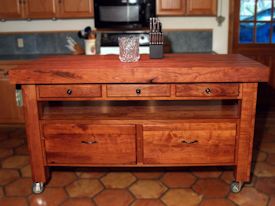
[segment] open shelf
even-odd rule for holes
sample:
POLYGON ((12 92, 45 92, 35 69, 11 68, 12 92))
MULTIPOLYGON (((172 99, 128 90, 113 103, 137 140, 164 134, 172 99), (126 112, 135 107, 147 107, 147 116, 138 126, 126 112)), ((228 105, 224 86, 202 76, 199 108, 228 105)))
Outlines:
POLYGON ((76 102, 40 102, 40 119, 45 120, 80 120, 78 119, 87 120, 173 120, 196 119, 238 119, 240 116, 238 101, 226 100, 221 101, 98 101, 76 102))

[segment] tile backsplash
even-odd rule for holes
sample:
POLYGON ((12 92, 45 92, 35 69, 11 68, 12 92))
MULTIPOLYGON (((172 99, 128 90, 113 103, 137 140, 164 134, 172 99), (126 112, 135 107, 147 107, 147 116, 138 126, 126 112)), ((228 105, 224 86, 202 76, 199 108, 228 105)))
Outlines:
POLYGON ((33 54, 70 54, 71 52, 65 47, 66 43, 66 37, 69 36, 71 37, 82 46, 84 47, 84 43, 82 39, 78 38, 77 32, 60 32, 56 33, 37 33, 15 34, 0 34, 0 55, 17 55, 24 54, 22 55, 33 54), (17 45, 17 39, 22 38, 24 42, 24 47, 20 49, 17 45))
MULTIPOLYGON (((20 34, 16 33, 12 34, 0 34, 0 55, 17 55, 50 54, 70 54, 71 52, 65 47, 66 43, 66 37, 69 36, 71 37, 84 48, 84 41, 77 36, 77 32, 51 32, 47 33, 41 32, 43 33, 28 33, 20 34), (20 49, 17 45, 17 39, 22 38, 24 42, 24 47, 20 49)), ((166 39, 168 40, 171 45, 171 51, 174 53, 181 53, 185 52, 189 53, 196 52, 201 52, 205 53, 213 51, 212 50, 213 32, 210 30, 205 31, 173 31, 165 32, 166 39)))

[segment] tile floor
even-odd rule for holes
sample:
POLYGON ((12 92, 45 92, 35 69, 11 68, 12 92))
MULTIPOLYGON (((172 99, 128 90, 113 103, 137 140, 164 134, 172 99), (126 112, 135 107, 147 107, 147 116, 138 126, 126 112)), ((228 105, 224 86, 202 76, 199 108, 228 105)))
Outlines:
POLYGON ((175 169, 167 168, 159 168, 147 170, 123 169, 100 169, 78 168, 52 168, 52 178, 48 184, 43 194, 33 195, 31 189, 31 174, 30 167, 28 163, 29 160, 24 131, 25 128, 1 126, 0 129, 0 206, 115 206, 227 206, 275 206, 275 110, 268 113, 261 113, 257 117, 255 146, 253 160, 253 177, 250 184, 246 184, 241 193, 237 194, 230 193, 229 186, 233 178, 233 173, 231 169, 226 167, 210 168, 179 168, 175 169))

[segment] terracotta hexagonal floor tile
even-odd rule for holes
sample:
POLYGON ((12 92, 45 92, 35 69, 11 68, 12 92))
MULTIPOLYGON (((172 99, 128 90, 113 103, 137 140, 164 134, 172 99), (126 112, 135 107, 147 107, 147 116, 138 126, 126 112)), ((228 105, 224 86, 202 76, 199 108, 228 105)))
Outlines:
POLYGON ((275 177, 271 178, 258 178, 256 183, 255 186, 256 189, 261 192, 265 192, 264 193, 275 197, 275 177))
POLYGON ((13 153, 12 149, 1 149, 0 147, 0 159, 8 157, 12 155, 13 153))
POLYGON ((191 172, 167 172, 162 178, 161 180, 164 184, 170 188, 177 188, 181 187, 184 188, 189 187, 195 182, 197 178, 194 176, 193 176, 191 172))
POLYGON ((275 206, 275 197, 272 197, 269 202, 268 206, 275 206))
POLYGON ((28 206, 27 200, 24 198, 0 198, 0 205, 3 206, 28 206))
POLYGON ((133 172, 133 175, 137 177, 139 179, 158 179, 165 173, 163 172, 153 172, 149 171, 147 172, 133 172))
POLYGON ((12 156, 6 159, 2 162, 2 168, 21 168, 29 163, 29 157, 27 156, 12 156))
POLYGON ((7 140, 1 141, 0 149, 1 148, 5 148, 10 149, 15 148, 25 143, 23 142, 26 141, 22 138, 8 138, 7 140))
POLYGON ((165 206, 160 200, 156 200, 142 199, 138 199, 140 200, 136 200, 131 206, 165 206))
POLYGON ((233 183, 231 182, 234 181, 234 172, 232 171, 224 171, 220 178, 228 184, 229 184, 233 183))
POLYGON ((256 153, 253 157, 253 162, 262 162, 266 160, 267 158, 267 153, 265 152, 260 151, 256 153))
POLYGON ((66 186, 71 183, 77 178, 74 172, 66 172, 54 171, 53 173, 52 171, 52 176, 47 186, 50 187, 62 187, 66 186))
POLYGON ((193 174, 199 178, 218 178, 222 173, 222 171, 217 169, 218 168, 213 167, 213 168, 211 167, 209 168, 201 168, 196 170, 198 171, 194 171, 193 174))
POLYGON ((206 197, 216 198, 221 197, 225 197, 229 192, 230 188, 228 184, 219 179, 209 178, 211 179, 199 179, 195 184, 193 187, 193 188, 196 192, 205 196, 206 197))
POLYGON ((275 175, 275 166, 269 164, 265 162, 258 162, 260 163, 256 163, 254 170, 254 174, 258 177, 274 177, 275 175))
POLYGON ((90 200, 92 199, 86 198, 72 198, 67 200, 60 206, 95 206, 95 204, 90 200))
POLYGON ((266 152, 270 154, 275 154, 275 143, 262 143, 260 147, 260 150, 266 152))
POLYGON ((267 205, 268 199, 268 198, 265 194, 258 192, 255 188, 249 187, 251 188, 243 188, 241 192, 237 194, 235 194, 231 193, 228 198, 232 201, 239 205, 244 206, 262 206, 267 205))
POLYGON ((199 205, 202 206, 235 206, 235 204, 228 200, 224 199, 206 199, 208 200, 203 200, 201 204, 199 205))
POLYGON ((2 187, 0 187, 0 197, 1 199, 4 195, 4 192, 2 187))
POLYGON ((18 178, 19 178, 19 172, 17 170, 7 169, 0 169, 0 185, 4 185, 11 182, 12 181, 13 181, 18 178))
POLYGON ((133 198, 130 193, 126 190, 116 189, 112 189, 108 190, 105 190, 95 197, 94 199, 97 205, 98 206, 129 206, 133 200, 133 198))
POLYGON ((66 189, 70 197, 92 197, 104 189, 102 185, 98 180, 92 179, 80 179, 75 181, 66 187, 66 189))
POLYGON ((117 188, 122 189, 127 187, 132 184, 132 183, 136 181, 136 177, 131 174, 132 173, 126 172, 113 172, 109 173, 101 179, 102 183, 104 184, 106 188, 113 188, 111 189, 117 188))
POLYGON ((160 181, 154 180, 140 180, 130 187, 130 191, 139 199, 155 199, 160 197, 167 189, 160 181))
POLYGON ((27 144, 25 144, 15 149, 15 154, 20 155, 28 155, 29 153, 28 149, 27 144))
POLYGON ((93 169, 89 168, 78 168, 76 171, 76 175, 80 178, 99 178, 103 177, 106 173, 107 172, 99 171, 93 171, 93 169))
POLYGON ((31 166, 30 165, 26 165, 26 166, 20 169, 20 170, 22 177, 31 177, 32 175, 31 166))
POLYGON ((268 163, 272 165, 275 165, 275 154, 269 154, 267 160, 268 163))
POLYGON ((190 189, 171 189, 162 197, 162 201, 168 206, 196 206, 201 202, 202 198, 202 196, 200 196, 190 189))
POLYGON ((7 197, 8 196, 26 196, 31 194, 32 192, 32 179, 30 178, 21 178, 13 182, 5 187, 7 197))
POLYGON ((55 206, 59 206, 67 197, 66 193, 65 193, 64 189, 60 188, 47 188, 47 186, 45 190, 43 193, 39 194, 34 194, 30 196, 29 197, 30 206, 40 206, 44 205, 55 206))

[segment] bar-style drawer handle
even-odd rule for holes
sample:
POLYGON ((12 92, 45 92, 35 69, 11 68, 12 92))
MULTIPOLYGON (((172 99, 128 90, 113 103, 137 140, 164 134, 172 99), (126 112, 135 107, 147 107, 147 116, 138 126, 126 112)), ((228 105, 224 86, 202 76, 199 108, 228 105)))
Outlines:
POLYGON ((183 144, 195 144, 199 142, 198 140, 193 140, 189 141, 183 140, 180 142, 183 144))
POLYGON ((136 90, 136 94, 139 95, 141 94, 141 89, 137 88, 136 90))
POLYGON ((210 88, 206 88, 205 91, 206 94, 211 94, 212 92, 210 88))
POLYGON ((90 145, 97 144, 99 142, 95 141, 81 141, 81 144, 85 144, 90 145))
POLYGON ((74 92, 70 89, 68 89, 67 92, 68 95, 72 95, 72 92, 74 92))

